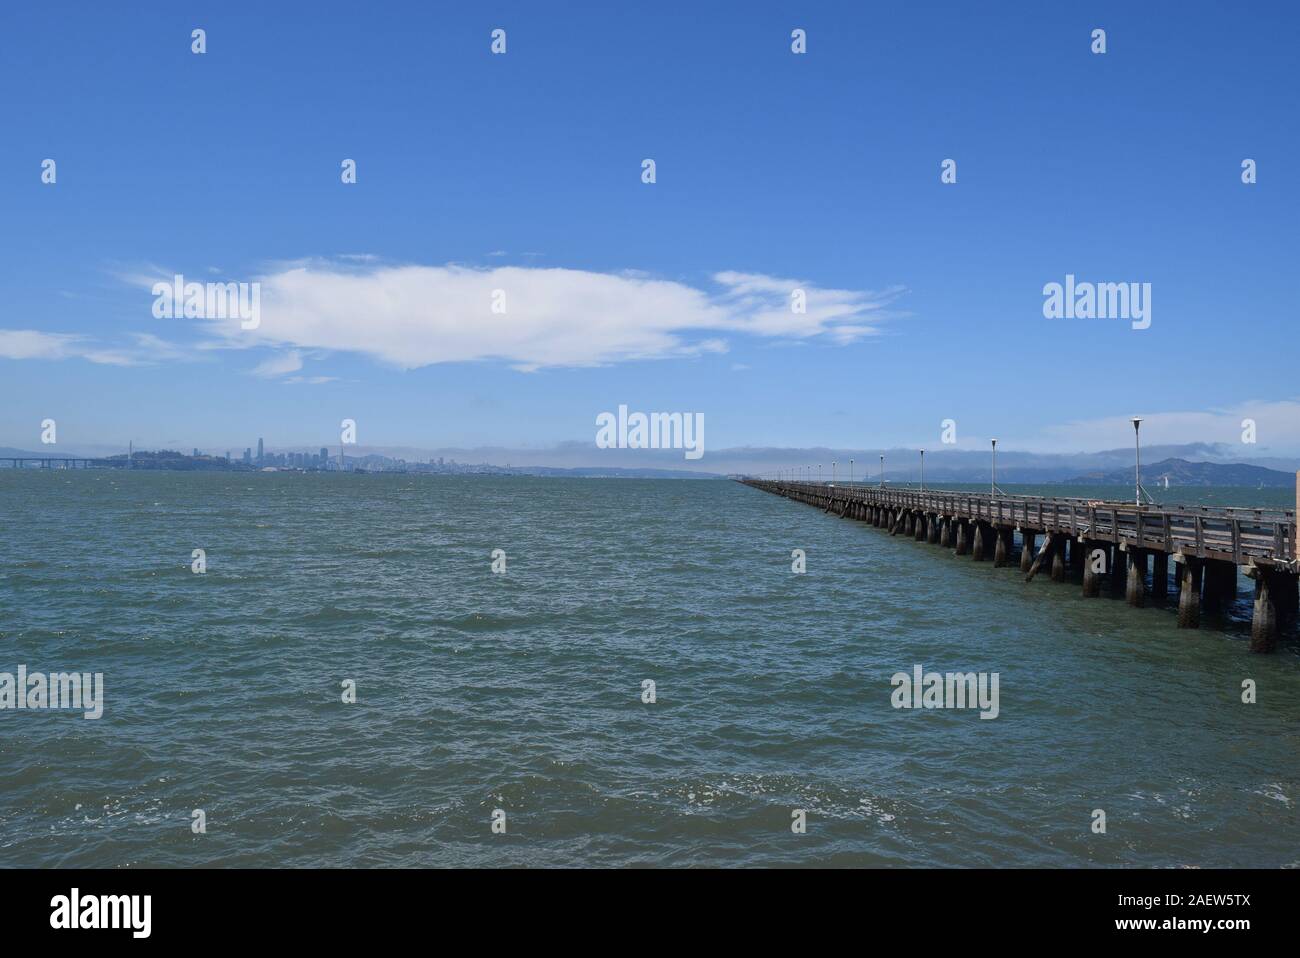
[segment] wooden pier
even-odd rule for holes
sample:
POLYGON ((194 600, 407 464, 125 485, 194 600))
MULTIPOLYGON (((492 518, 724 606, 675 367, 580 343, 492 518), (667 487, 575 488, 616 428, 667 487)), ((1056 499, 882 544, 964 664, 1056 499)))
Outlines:
POLYGON ((1150 506, 1084 499, 895 489, 872 486, 743 478, 742 483, 933 545, 953 550, 955 554, 1005 567, 1019 549, 1018 565, 1028 582, 1044 569, 1053 582, 1080 581, 1084 597, 1099 597, 1104 582, 1112 595, 1124 595, 1132 607, 1169 600, 1170 565, 1173 561, 1179 628, 1199 628, 1202 610, 1215 613, 1235 599, 1239 567, 1256 584, 1250 651, 1272 652, 1281 636, 1294 631, 1300 609, 1295 510, 1150 506))

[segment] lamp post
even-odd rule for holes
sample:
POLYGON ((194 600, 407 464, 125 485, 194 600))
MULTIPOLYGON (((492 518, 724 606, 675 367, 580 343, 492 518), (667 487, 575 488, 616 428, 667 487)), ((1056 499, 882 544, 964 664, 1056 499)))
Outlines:
POLYGON ((851 457, 850 462, 850 475, 849 484, 851 488, 853 481, 853 471, 854 461, 851 457))
POLYGON ((1135 432, 1135 504, 1137 508, 1141 509, 1140 457, 1140 445, 1139 432, 1142 419, 1134 416, 1132 420, 1135 432))
POLYGON ((881 489, 885 488, 885 456, 880 456, 880 487, 881 489))
POLYGON ((921 448, 920 453, 920 491, 924 493, 924 458, 925 450, 921 448))
POLYGON ((991 472, 991 483, 990 494, 991 498, 995 495, 996 483, 996 439, 991 439, 992 449, 991 472))
POLYGON ((834 486, 836 478, 836 467, 837 463, 834 459, 832 462, 832 481, 831 485, 834 486))

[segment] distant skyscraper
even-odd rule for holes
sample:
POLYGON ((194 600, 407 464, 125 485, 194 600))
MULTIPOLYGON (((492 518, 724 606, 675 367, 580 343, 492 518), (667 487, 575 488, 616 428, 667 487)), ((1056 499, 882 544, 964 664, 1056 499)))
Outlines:
POLYGON ((246 447, 243 456, 243 460, 245 464, 251 464, 251 447, 246 447))
POLYGON ((326 464, 329 457, 327 447, 320 447, 320 463, 323 468, 326 464))
POLYGON ((199 449, 196 447, 193 448, 192 457, 197 459, 199 456, 199 449))
POLYGON ((263 439, 259 437, 257 445, 257 460, 259 464, 262 464, 264 457, 264 448, 263 439))

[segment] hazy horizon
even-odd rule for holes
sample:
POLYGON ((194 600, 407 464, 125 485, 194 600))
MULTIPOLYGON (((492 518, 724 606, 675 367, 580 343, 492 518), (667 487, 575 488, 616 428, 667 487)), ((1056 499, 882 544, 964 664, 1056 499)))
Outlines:
MULTIPOLYGON (((323 445, 335 457, 342 447, 350 460, 373 455, 424 463, 440 457, 464 465, 487 465, 495 467, 577 469, 651 469, 717 475, 744 473, 754 474, 811 467, 814 475, 819 464, 824 479, 832 478, 832 461, 839 479, 847 479, 851 467, 856 478, 880 476, 880 456, 884 454, 886 475, 893 481, 921 472, 918 449, 785 449, 749 447, 711 451, 700 460, 685 460, 680 450, 598 449, 588 443, 572 442, 541 448, 376 446, 359 444, 344 447, 336 443, 263 444, 267 453, 302 452, 317 453, 323 445)), ((998 472, 1009 481, 1059 481, 1046 475, 1085 470, 1132 468, 1134 455, 1133 447, 1046 454, 998 446, 998 472)), ((1232 446, 1199 443, 1186 445, 1142 447, 1142 460, 1149 465, 1168 459, 1255 466, 1282 471, 1300 470, 1300 457, 1239 455, 1232 446)), ((926 449, 926 475, 937 478, 985 473, 991 466, 990 449, 926 449)), ((56 449, 0 446, 0 456, 105 457, 123 454, 127 448, 101 444, 75 446, 62 444, 56 449)), ((257 449, 255 443, 242 446, 198 447, 202 454, 240 459, 245 448, 257 449)), ((189 455, 196 446, 174 442, 150 446, 134 445, 137 452, 173 450, 189 455)))

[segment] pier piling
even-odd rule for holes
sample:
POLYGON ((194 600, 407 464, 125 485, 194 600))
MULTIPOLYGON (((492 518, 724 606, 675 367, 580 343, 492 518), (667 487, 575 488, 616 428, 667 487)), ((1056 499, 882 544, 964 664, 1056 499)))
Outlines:
POLYGON ((1066 539, 1061 536, 1054 536, 1051 559, 1051 581, 1058 583, 1066 581, 1066 564, 1065 559, 1066 539))
POLYGON ((1080 550, 1083 560, 1082 593, 1084 597, 1099 597, 1101 590, 1101 575, 1095 568, 1092 553, 1099 548, 1099 544, 1092 541, 1085 541, 1080 544, 1080 550))
POLYGON ((1255 594, 1252 621, 1250 651, 1258 653, 1272 652, 1275 648, 1279 632, 1277 593, 1274 589, 1275 574, 1263 568, 1253 568, 1255 583, 1255 594))
POLYGON ((1180 560, 1179 575, 1180 588, 1177 624, 1179 628, 1197 629, 1200 625, 1200 606, 1203 564, 1198 557, 1175 557, 1180 560))
POLYGON ((1142 550, 1129 550, 1126 590, 1126 601, 1129 606, 1139 608, 1144 606, 1146 597, 1145 576, 1146 556, 1142 550))
POLYGON ((1027 574, 1033 563, 1036 535, 1032 530, 1023 528, 1021 529, 1022 545, 1020 559, 1020 571, 1027 574))

